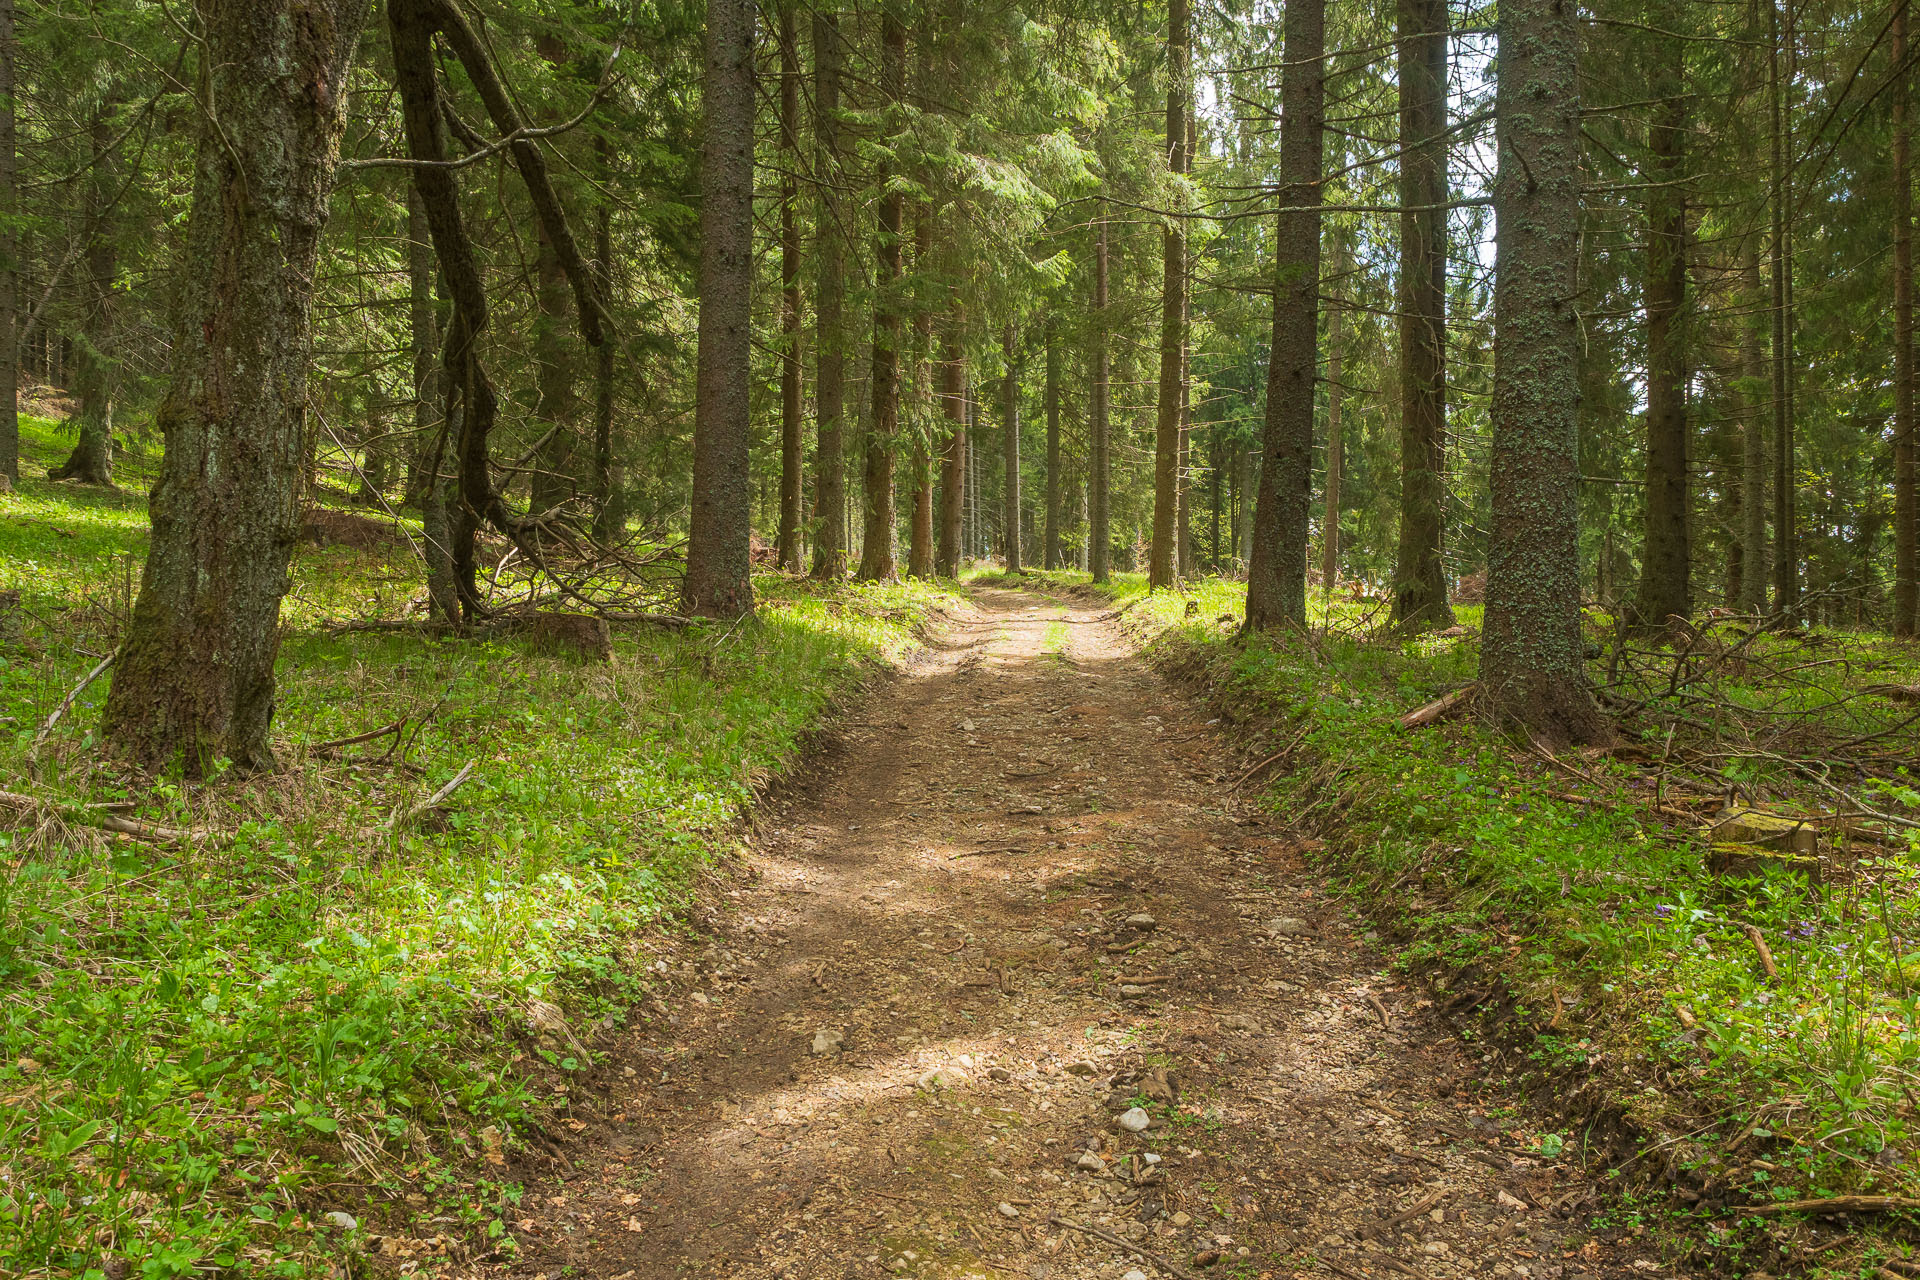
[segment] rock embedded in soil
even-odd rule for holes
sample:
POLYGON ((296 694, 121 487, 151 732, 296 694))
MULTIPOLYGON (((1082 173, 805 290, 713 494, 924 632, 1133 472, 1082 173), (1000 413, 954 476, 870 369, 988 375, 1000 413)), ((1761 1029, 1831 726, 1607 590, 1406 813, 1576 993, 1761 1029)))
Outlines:
POLYGON ((1128 926, 1138 931, 1145 932, 1154 930, 1158 924, 1156 918, 1150 914, 1143 912, 1128 915, 1125 922, 1128 926))
POLYGON ((822 1029, 815 1032, 811 1044, 811 1052, 816 1056, 824 1056, 840 1052, 844 1041, 844 1035, 841 1031, 832 1029, 822 1029))
POLYGON ((1137 1133, 1145 1131, 1151 1124, 1151 1116, 1143 1108, 1135 1107, 1128 1110, 1119 1116, 1117 1122, 1121 1128, 1131 1132, 1137 1133))
POLYGON ((1297 917, 1275 917, 1265 922, 1265 929, 1268 934, 1275 937, 1302 936, 1309 934, 1311 930, 1309 923, 1305 920, 1297 917))
POLYGON ((916 1087, 926 1090, 955 1090, 969 1082, 967 1075, 957 1067, 949 1066, 939 1066, 923 1072, 916 1080, 916 1087))
POLYGON ((1089 1151, 1081 1153, 1075 1161, 1076 1167, 1085 1170, 1096 1173, 1104 1172, 1106 1168, 1106 1161, 1095 1153, 1089 1151))
POLYGON ((1090 1078, 1097 1073, 1097 1068, 1089 1061, 1081 1060, 1069 1064, 1065 1069, 1068 1074, 1083 1078, 1090 1078))

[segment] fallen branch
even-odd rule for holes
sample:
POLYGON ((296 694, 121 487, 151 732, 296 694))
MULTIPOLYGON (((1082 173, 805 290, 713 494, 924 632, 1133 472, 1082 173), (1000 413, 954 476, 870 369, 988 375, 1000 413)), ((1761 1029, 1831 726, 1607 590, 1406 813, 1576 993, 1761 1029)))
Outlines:
POLYGON ((1392 1216, 1361 1228, 1360 1234, 1363 1239, 1377 1236, 1406 1223, 1427 1213, 1440 1204, 1445 1197, 1446 1192, 1440 1191, 1431 1194, 1409 1208, 1392 1216))
POLYGON ((1882 1212, 1920 1209, 1920 1199, 1901 1196, 1844 1195, 1827 1198, 1787 1201, 1761 1205, 1739 1207, 1733 1212, 1767 1216, 1774 1216, 1799 1212, 1831 1213, 1850 1212, 1882 1212))
POLYGON ((415 818, 439 806, 456 790, 467 781, 477 765, 477 760, 469 762, 451 779, 436 791, 424 802, 405 811, 396 811, 396 815, 387 822, 388 831, 397 830, 415 818))
POLYGON ((1050 1224, 1077 1231, 1085 1235, 1102 1240, 1154 1265, 1162 1271, 1181 1280, 1193 1280, 1189 1273, 1156 1254, 1119 1236, 1096 1227, 1087 1226, 1055 1215, 1049 1219, 1050 1224))
POLYGON ((212 839, 216 834, 203 829, 182 829, 144 822, 86 806, 56 802, 20 793, 0 791, 0 804, 23 809, 51 809, 67 821, 156 842, 181 842, 212 839))
POLYGON ((1433 724, 1465 706, 1479 690, 1479 682, 1473 682, 1401 717, 1398 722, 1402 729, 1412 729, 1433 724))
POLYGON ((36 755, 52 730, 81 694, 116 661, 121 651, 117 647, 87 673, 66 695, 46 718, 30 743, 28 751, 29 758, 36 755))
POLYGON ((1756 925, 1745 923, 1740 926, 1754 946, 1764 971, 1769 982, 1777 984, 1779 978, 1777 967, 1762 933, 1756 925))
POLYGON ((1304 729, 1279 751, 1257 763, 1242 773, 1229 789, 1229 794, 1235 792, 1250 779, 1270 766, 1288 758, 1304 739, 1308 731, 1304 729))
POLYGON ((408 720, 408 716, 404 715, 398 719, 384 726, 363 733, 342 738, 308 745, 305 749, 309 755, 315 755, 374 740, 392 734, 397 740, 408 720))

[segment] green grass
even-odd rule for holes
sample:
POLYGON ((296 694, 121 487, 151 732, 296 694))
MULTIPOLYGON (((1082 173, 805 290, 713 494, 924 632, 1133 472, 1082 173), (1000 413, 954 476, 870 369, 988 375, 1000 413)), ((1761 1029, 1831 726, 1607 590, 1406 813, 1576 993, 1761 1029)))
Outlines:
MULTIPOLYGON (((23 610, 0 647, 0 788, 69 803, 133 796, 138 817, 224 833, 189 847, 150 844, 7 809, 0 852, 0 1275, 102 1275, 110 1254, 146 1278, 222 1269, 245 1275, 319 1275, 354 1242, 323 1216, 344 1208, 386 1231, 434 1216, 510 1251, 505 1219, 519 1192, 486 1153, 518 1150, 529 1127, 565 1121, 568 1073, 586 1065, 567 1037, 534 1026, 533 1001, 560 1005, 579 1040, 635 1013, 657 928, 687 901, 700 872, 733 846, 736 819, 845 697, 916 642, 917 628, 951 597, 924 585, 830 588, 766 578, 757 622, 619 634, 610 665, 533 655, 518 645, 322 630, 322 620, 396 614, 420 588, 412 565, 346 550, 301 549, 288 608, 276 731, 283 770, 263 779, 135 790, 89 747, 106 683, 90 688, 37 760, 25 751, 39 719, 119 636, 127 567, 144 553, 142 499, 29 481, 0 500, 0 585, 21 589, 23 610), (386 740, 321 760, 302 747, 404 719, 408 727, 391 760, 386 740), (439 815, 389 831, 391 815, 420 801, 471 761, 475 772, 439 815)), ((49 424, 32 423, 27 449, 36 464, 61 448, 49 424)))
MULTIPOLYGON (((1571 781, 1517 743, 1470 719, 1405 733, 1395 717, 1473 679, 1478 657, 1472 636, 1400 640, 1340 632, 1360 610, 1335 602, 1330 632, 1238 640, 1244 584, 1209 580, 1149 596, 1136 574, 1101 587, 1159 662, 1206 685, 1215 701, 1272 750, 1298 740, 1291 767, 1271 783, 1262 803, 1292 829, 1326 836, 1328 867, 1353 904, 1403 944, 1401 960, 1458 986, 1504 993, 1492 1001, 1544 1076, 1565 1088, 1593 1079, 1651 1141, 1643 1172, 1670 1158, 1708 1188, 1700 1220, 1718 1222, 1720 1206, 1857 1191, 1920 1192, 1913 1126, 1920 1080, 1920 909, 1915 882, 1920 844, 1861 859, 1858 848, 1835 857, 1836 876, 1817 890, 1790 870, 1737 879, 1710 875, 1697 826, 1664 823, 1637 801, 1652 799, 1651 770, 1591 754, 1576 761, 1592 783, 1571 781), (1778 984, 1767 982, 1745 925, 1760 929, 1781 971, 1778 984), (1569 803, 1547 793, 1589 792, 1600 804, 1569 803)), ((1818 711, 1871 678, 1917 680, 1920 654, 1874 636, 1835 634, 1813 639, 1826 664, 1818 681, 1730 680, 1720 699, 1818 711)), ((1832 806, 1832 797, 1775 769, 1766 779, 1781 807, 1804 813, 1832 806)), ((1910 818, 1920 813, 1911 767, 1894 766, 1880 802, 1910 818)), ((1790 657, 1808 640, 1789 636, 1760 646, 1790 657)), ((1086 575, 1054 574, 1043 581, 1085 591, 1086 575)))

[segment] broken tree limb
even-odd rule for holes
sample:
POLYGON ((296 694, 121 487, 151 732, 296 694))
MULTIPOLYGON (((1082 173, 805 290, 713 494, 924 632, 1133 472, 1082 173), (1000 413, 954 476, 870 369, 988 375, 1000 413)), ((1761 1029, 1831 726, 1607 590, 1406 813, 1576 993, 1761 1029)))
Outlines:
POLYGON ((1411 729, 1430 725, 1446 717, 1465 706, 1480 689, 1477 680, 1399 718, 1399 724, 1402 729, 1411 729))
POLYGON ((65 696, 43 722, 29 745, 28 753, 29 757, 36 755, 53 729, 81 694, 116 661, 121 651, 116 647, 81 679, 65 696))
POLYGON ((1863 1195, 1843 1195, 1828 1198, 1785 1201, 1770 1204, 1740 1207, 1734 1212, 1764 1216, 1772 1216, 1800 1212, 1828 1213, 1851 1212, 1882 1212, 1920 1209, 1920 1198, 1899 1196, 1863 1195))
POLYGON ((1109 1243, 1153 1265, 1165 1273, 1181 1280, 1193 1280, 1189 1273, 1156 1254, 1110 1232, 1057 1216, 1049 1218, 1050 1223, 1109 1243))
POLYGON ((397 811, 387 824, 389 830, 397 830, 419 816, 436 808, 466 782, 477 766, 477 760, 467 762, 456 775, 431 795, 426 801, 404 811, 397 811))
POLYGON ((211 840, 217 835, 204 829, 183 829, 148 823, 103 810, 75 804, 57 802, 26 794, 0 791, 0 804, 20 809, 47 809, 57 813, 66 821, 156 842, 170 843, 211 840))
POLYGON ((1776 964, 1763 935, 1757 926, 1746 922, 1740 926, 1754 946, 1763 969, 1769 982, 1777 984, 1779 975, 1776 964))

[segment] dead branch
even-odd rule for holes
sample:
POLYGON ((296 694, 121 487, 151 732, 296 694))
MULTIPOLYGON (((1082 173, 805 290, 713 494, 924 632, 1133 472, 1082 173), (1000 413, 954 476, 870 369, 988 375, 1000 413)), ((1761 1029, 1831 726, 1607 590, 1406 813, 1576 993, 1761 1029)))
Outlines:
POLYGON ((1471 683, 1401 717, 1398 722, 1402 729, 1413 729, 1433 724, 1464 707, 1479 690, 1478 681, 1471 683))
POLYGON ((468 762, 457 774, 422 803, 403 811, 399 811, 386 823, 388 831, 396 831, 419 816, 436 808, 466 782, 476 767, 477 759, 468 762))
POLYGON ((20 793, 0 791, 0 804, 27 810, 49 810, 59 814, 66 821, 160 843, 204 842, 225 838, 217 833, 198 828, 184 829, 143 822, 89 806, 54 801, 20 793))
POLYGON ((121 651, 117 647, 87 673, 65 696, 44 721, 30 743, 28 750, 29 759, 35 756, 53 729, 81 694, 116 661, 121 651))

